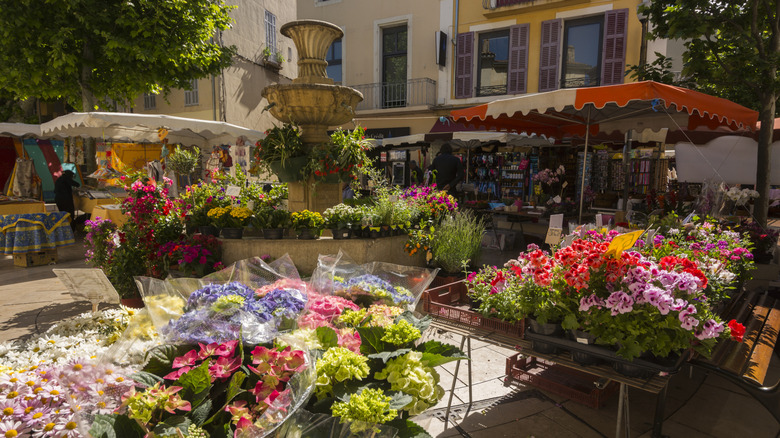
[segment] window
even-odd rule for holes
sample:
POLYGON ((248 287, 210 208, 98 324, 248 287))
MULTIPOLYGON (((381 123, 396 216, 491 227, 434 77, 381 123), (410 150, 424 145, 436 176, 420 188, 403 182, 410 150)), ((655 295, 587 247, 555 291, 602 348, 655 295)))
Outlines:
POLYGON ((198 85, 198 80, 194 78, 191 82, 191 90, 185 90, 184 94, 185 96, 185 106, 194 106, 199 104, 198 85))
POLYGON ((156 95, 152 93, 144 93, 143 98, 144 96, 144 109, 147 110, 156 109, 156 95))
POLYGON ((335 40, 327 52, 326 59, 328 65, 326 69, 328 77, 332 79, 337 83, 342 84, 342 39, 335 40))
POLYGON ((271 51, 272 59, 276 57, 275 56, 277 51, 276 28, 276 16, 269 11, 265 11, 265 20, 266 42, 266 47, 271 51))
POLYGON ((503 95, 507 93, 507 82, 509 51, 509 30, 506 30, 480 34, 478 41, 477 80, 477 96, 482 96, 503 95))
POLYGON ((407 59, 407 37, 408 33, 406 23, 405 25, 389 28, 382 29, 382 48, 383 62, 382 66, 383 98, 383 108, 389 108, 402 107, 406 106, 407 59))
POLYGON ((561 88, 591 87, 600 85, 601 79, 601 69, 604 16, 598 16, 584 19, 566 21, 564 27, 562 68, 561 75, 561 88))

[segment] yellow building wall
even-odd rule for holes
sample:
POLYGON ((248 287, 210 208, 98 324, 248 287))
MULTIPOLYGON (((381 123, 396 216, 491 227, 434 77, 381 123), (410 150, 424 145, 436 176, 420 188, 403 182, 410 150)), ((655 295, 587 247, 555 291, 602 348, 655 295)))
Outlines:
MULTIPOLYGON (((602 14, 607 10, 628 9, 629 22, 628 20, 626 55, 625 62, 626 67, 639 64, 642 30, 636 14, 640 0, 597 1, 570 0, 537 0, 525 5, 514 5, 493 10, 484 9, 481 1, 461 1, 456 34, 468 32, 476 29, 475 36, 476 43, 476 33, 489 30, 490 26, 501 26, 494 29, 503 29, 516 24, 529 23, 528 93, 538 93, 539 83, 540 51, 541 41, 541 22, 548 20, 565 17, 578 18, 602 14)), ((455 81, 455 69, 451 68, 451 84, 455 81)), ((455 48, 451 57, 453 67, 455 64, 455 48)), ((623 82, 635 82, 629 77, 625 77, 623 82)), ((454 87, 450 87, 451 98, 454 98, 454 87)), ((490 96, 490 100, 495 100, 501 96, 490 96)))

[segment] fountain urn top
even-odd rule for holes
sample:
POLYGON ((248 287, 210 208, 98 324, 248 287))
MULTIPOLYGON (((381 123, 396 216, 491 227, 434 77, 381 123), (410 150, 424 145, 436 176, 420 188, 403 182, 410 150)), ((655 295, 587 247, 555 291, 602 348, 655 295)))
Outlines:
POLYGON ((298 78, 294 79, 292 83, 309 83, 334 84, 333 79, 327 78, 326 70, 327 64, 325 59, 328 51, 333 42, 343 37, 344 33, 338 26, 324 21, 316 20, 297 20, 284 24, 280 29, 280 33, 292 39, 296 47, 299 58, 298 62, 299 74, 298 78))

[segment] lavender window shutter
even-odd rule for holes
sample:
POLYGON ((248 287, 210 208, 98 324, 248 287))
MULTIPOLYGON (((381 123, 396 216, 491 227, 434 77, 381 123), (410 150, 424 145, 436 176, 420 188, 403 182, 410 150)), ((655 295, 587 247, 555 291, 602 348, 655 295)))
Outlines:
POLYGON ((627 30, 628 9, 620 9, 605 12, 605 19, 602 72, 601 85, 608 85, 621 84, 624 82, 625 68, 625 61, 627 30))
POLYGON ((540 62, 539 92, 558 90, 558 71, 559 57, 560 35, 562 20, 560 19, 542 21, 542 34, 540 62))
POLYGON ((455 98, 468 98, 472 97, 473 89, 473 76, 472 72, 473 68, 473 44, 474 36, 473 32, 459 33, 457 37, 456 58, 455 87, 455 98))
POLYGON ((527 73, 528 57, 529 35, 529 25, 527 23, 510 27, 509 68, 508 73, 507 94, 519 94, 527 92, 527 73))

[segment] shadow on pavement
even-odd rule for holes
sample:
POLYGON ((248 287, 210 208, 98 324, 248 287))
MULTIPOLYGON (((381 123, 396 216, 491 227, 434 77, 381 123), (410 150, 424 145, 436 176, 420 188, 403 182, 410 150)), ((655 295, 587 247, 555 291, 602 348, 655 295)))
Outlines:
POLYGON ((6 339, 7 341, 21 340, 28 336, 38 333, 43 333, 54 324, 68 318, 73 317, 86 312, 90 312, 92 308, 91 303, 87 301, 82 301, 78 302, 52 303, 39 308, 22 311, 16 314, 7 320, 0 322, 0 332, 16 332, 20 335, 6 339))

